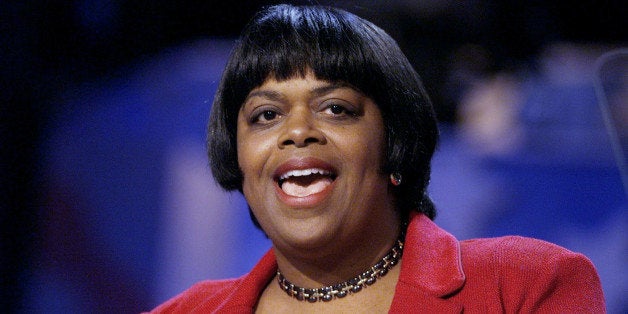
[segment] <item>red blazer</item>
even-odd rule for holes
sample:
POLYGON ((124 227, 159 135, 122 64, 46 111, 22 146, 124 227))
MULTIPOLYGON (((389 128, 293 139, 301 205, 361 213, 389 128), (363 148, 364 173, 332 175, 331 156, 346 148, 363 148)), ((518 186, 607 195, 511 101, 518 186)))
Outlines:
MULTIPOLYGON (((591 262, 584 256, 544 241, 514 236, 460 241, 438 227, 425 215, 413 214, 408 229, 399 279, 390 311, 392 313, 462 313, 519 313, 605 313, 605 306, 599 278, 591 262)), ((253 313, 259 295, 275 275, 277 268, 274 252, 270 250, 249 273, 237 279, 201 282, 156 308, 151 313, 253 313)))

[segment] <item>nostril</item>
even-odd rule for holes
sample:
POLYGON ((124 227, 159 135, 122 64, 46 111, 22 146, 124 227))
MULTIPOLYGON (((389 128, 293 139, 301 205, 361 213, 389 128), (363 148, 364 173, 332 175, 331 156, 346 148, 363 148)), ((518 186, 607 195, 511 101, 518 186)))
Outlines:
POLYGON ((295 142, 292 140, 286 140, 282 142, 283 146, 295 145, 295 142))
POLYGON ((284 146, 284 147, 293 145, 297 147, 303 147, 307 146, 311 144, 319 143, 322 141, 321 140, 315 137, 308 137, 302 140, 287 139, 281 142, 282 146, 284 146))

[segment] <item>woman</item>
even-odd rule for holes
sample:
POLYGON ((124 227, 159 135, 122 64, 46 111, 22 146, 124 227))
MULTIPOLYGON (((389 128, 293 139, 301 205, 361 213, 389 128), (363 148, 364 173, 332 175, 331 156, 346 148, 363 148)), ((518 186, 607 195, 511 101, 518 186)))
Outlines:
POLYGON ((248 274, 238 279, 202 282, 156 308, 154 312, 406 312, 603 312, 604 302, 598 277, 590 261, 583 256, 545 242, 518 237, 459 241, 432 223, 436 211, 426 193, 430 173, 430 162, 437 140, 437 128, 432 107, 418 76, 393 40, 383 31, 369 22, 338 9, 281 5, 269 8, 258 14, 245 30, 228 63, 213 105, 209 127, 208 150, 214 176, 225 189, 242 191, 249 205, 253 220, 272 241, 272 248, 248 274))

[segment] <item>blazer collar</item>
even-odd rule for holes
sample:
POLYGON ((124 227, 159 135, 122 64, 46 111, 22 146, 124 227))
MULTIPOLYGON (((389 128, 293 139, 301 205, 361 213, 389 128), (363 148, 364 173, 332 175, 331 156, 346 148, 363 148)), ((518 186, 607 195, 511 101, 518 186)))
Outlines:
MULTIPOLYGON (((410 223, 408 227, 401 266, 401 273, 391 308, 391 312, 403 312, 407 309, 415 313, 419 312, 434 313, 461 312, 462 306, 443 298, 461 289, 465 281, 465 277, 462 268, 459 243, 455 237, 441 229, 423 214, 412 213, 410 223)), ((227 297, 221 308, 226 309, 252 309, 264 288, 273 277, 277 269, 276 258, 271 248, 249 274, 242 277, 230 297, 227 297)))
POLYGON ((404 249, 404 255, 401 265, 401 272, 409 276, 402 276, 404 282, 420 288, 432 295, 442 297, 450 294, 460 289, 466 281, 462 266, 459 242, 454 236, 440 228, 424 215, 417 213, 412 213, 410 223, 408 227, 404 249))
POLYGON ((410 223, 408 227, 401 266, 401 272, 391 310, 398 313, 409 309, 413 312, 434 312, 445 313, 462 311, 462 306, 445 298, 460 290, 464 285, 465 277, 462 267, 459 243, 455 237, 438 227, 425 215, 417 213, 412 213, 410 223), (413 310, 410 306, 414 306, 413 310))

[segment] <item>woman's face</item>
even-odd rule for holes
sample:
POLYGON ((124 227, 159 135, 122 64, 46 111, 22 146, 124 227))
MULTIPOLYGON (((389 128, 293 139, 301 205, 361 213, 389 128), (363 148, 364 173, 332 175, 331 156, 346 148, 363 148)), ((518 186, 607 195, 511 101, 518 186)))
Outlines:
POLYGON ((366 240, 385 226, 396 228, 396 216, 391 195, 388 190, 388 175, 381 172, 385 141, 383 121, 379 109, 371 99, 348 86, 319 80, 312 73, 279 82, 271 78, 250 92, 239 112, 237 131, 238 162, 244 176, 243 192, 255 216, 276 247, 283 247, 313 249, 321 248, 339 241, 366 240))

